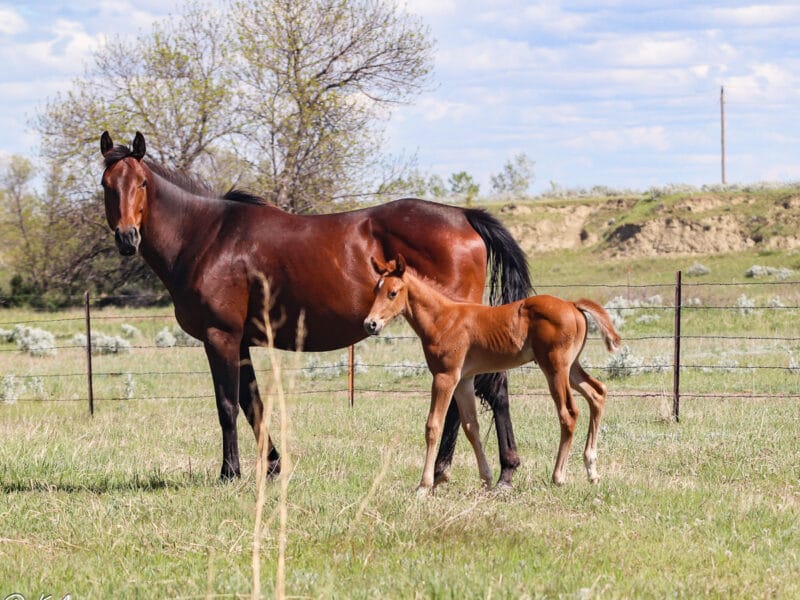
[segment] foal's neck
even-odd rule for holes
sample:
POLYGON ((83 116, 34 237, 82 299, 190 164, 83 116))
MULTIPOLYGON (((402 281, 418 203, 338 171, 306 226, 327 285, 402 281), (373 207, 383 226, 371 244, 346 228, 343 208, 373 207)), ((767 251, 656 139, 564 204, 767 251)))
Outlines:
POLYGON ((408 306, 405 315, 407 321, 419 336, 424 339, 431 339, 439 329, 438 324, 456 302, 449 298, 442 292, 416 275, 407 271, 404 278, 407 288, 407 302, 408 306))

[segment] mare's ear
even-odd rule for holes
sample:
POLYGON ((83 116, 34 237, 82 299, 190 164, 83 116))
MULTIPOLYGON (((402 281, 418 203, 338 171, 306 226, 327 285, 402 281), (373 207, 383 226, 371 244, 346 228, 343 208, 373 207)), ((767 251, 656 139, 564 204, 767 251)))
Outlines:
POLYGON ((398 254, 395 260, 395 264, 396 264, 394 272, 398 277, 402 277, 406 269, 406 262, 402 254, 398 254))
POLYGON ((109 131, 104 131, 100 139, 100 147, 102 155, 105 156, 113 147, 113 142, 111 137, 108 132, 109 131))
POLYGON ((137 131, 135 135, 134 139, 132 143, 132 149, 131 156, 141 161, 144 156, 146 152, 146 145, 144 137, 141 133, 137 131))
POLYGON ((387 265, 381 262, 373 256, 370 257, 371 264, 376 273, 381 276, 388 272, 388 268, 387 265))

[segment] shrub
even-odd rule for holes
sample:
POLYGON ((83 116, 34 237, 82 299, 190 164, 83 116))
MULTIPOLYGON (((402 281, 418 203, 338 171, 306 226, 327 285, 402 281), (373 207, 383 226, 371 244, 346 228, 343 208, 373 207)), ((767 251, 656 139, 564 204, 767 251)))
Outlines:
POLYGON ((685 274, 690 277, 697 277, 707 275, 710 273, 710 269, 698 262, 695 262, 690 268, 686 270, 685 274))
POLYGON ((40 329, 17 324, 13 327, 13 338, 16 342, 19 349, 33 356, 41 357, 48 356, 53 356, 57 353, 55 346, 55 336, 51 333, 45 330, 40 329))
POLYGON ((138 328, 134 326, 127 324, 122 324, 121 327, 124 338, 133 338, 138 336, 141 334, 138 328))
POLYGON ((629 347, 625 345, 616 353, 609 358, 606 364, 609 379, 614 379, 628 377, 634 374, 641 369, 643 363, 642 359, 633 355, 629 347))
POLYGON ((155 339, 155 343, 157 347, 162 348, 167 348, 174 347, 177 341, 174 335, 165 327, 164 329, 158 332, 155 339))
MULTIPOLYGON (((92 336, 92 346, 91 351, 93 355, 103 355, 129 353, 131 348, 130 342, 118 336, 110 336, 96 331, 92 336)), ((87 345, 87 338, 85 334, 78 333, 73 336, 72 340, 74 345, 85 349, 87 345)))
POLYGON ((14 375, 4 375, 0 380, 0 402, 11 403, 17 402, 24 391, 24 383, 18 382, 14 375))
POLYGON ((777 268, 771 267, 766 267, 758 265, 753 265, 745 272, 745 276, 749 278, 755 278, 773 276, 780 280, 785 280, 789 278, 793 275, 793 271, 791 269, 784 267, 777 268))

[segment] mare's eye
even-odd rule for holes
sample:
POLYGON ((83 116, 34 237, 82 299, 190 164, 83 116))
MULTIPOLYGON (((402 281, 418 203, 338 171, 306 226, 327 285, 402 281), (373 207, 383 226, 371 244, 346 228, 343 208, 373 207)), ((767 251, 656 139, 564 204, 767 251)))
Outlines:
POLYGON ((147 187, 147 182, 148 181, 144 180, 141 185, 140 187, 144 189, 145 188, 147 187))
POLYGON ((387 294, 387 295, 390 300, 392 300, 396 298, 398 294, 398 292, 396 291, 392 291, 387 294))

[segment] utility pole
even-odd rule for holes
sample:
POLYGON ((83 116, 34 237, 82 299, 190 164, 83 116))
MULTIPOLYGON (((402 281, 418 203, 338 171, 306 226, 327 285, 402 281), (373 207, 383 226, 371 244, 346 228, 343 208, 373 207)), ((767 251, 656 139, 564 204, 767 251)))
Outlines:
POLYGON ((725 103, 724 86, 721 86, 720 91, 720 110, 721 132, 721 180, 723 185, 727 185, 726 172, 726 155, 725 132, 725 103))

